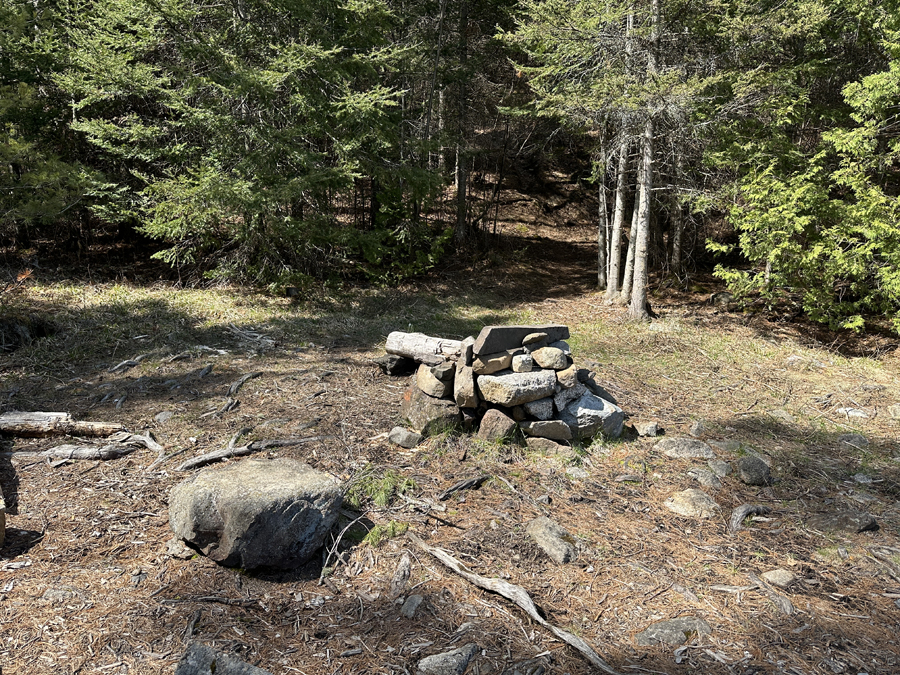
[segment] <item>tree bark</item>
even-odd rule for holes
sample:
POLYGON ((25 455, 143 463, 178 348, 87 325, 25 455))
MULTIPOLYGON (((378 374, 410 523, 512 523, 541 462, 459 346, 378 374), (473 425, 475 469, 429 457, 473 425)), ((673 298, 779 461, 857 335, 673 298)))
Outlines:
POLYGON ((36 438, 57 435, 67 435, 93 437, 103 437, 126 430, 123 425, 103 422, 81 422, 73 420, 69 413, 57 412, 11 412, 0 414, 0 433, 21 437, 31 437, 36 438))
MULTIPOLYGON (((598 256, 597 261, 598 289, 603 290, 607 288, 608 281, 607 272, 608 263, 607 248, 608 241, 607 232, 609 225, 605 180, 606 174, 606 161, 605 156, 601 159, 602 164, 600 177, 598 183, 598 200, 599 204, 598 209, 598 256)), ((601 153, 605 153, 605 148, 602 148, 601 153)))
POLYGON ((461 0, 460 7, 459 30, 459 50, 460 70, 458 110, 459 118, 459 137, 457 141, 456 172, 455 176, 456 188, 456 212, 455 243, 462 246, 468 240, 467 193, 468 166, 466 149, 467 133, 467 89, 465 79, 466 75, 467 51, 468 0, 461 0))
POLYGON ((614 211, 610 238, 606 298, 607 302, 617 299, 620 287, 620 270, 622 237, 624 222, 624 205, 627 169, 628 151, 627 143, 623 142, 619 150, 619 154, 616 178, 616 187, 614 211))
POLYGON ((637 221, 637 232, 633 234, 635 242, 633 285, 631 291, 631 299, 628 311, 629 318, 645 321, 650 319, 647 308, 647 294, 649 258, 650 212, 650 204, 652 185, 652 170, 654 129, 653 118, 649 117, 646 122, 642 143, 642 156, 640 178, 640 200, 637 221))
POLYGON ((636 181, 636 187, 633 207, 632 216, 623 282, 621 291, 619 295, 619 302, 626 304, 629 302, 633 286, 634 276, 634 263, 635 255, 636 235, 638 228, 638 220, 640 200, 641 193, 639 188, 640 178, 640 158, 638 161, 638 177, 636 181))

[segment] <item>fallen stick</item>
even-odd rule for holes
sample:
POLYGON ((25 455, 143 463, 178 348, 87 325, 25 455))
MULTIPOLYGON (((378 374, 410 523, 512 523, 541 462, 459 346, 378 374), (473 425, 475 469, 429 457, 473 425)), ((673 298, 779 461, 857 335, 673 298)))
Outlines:
POLYGON ((0 453, 0 456, 20 458, 45 458, 79 460, 108 460, 120 458, 134 452, 136 446, 114 443, 102 447, 67 444, 39 452, 8 452, 0 453))
POLYGON ((582 653, 592 665, 611 675, 622 675, 609 665, 581 638, 547 622, 540 614, 527 592, 521 587, 503 580, 484 577, 465 570, 462 564, 445 551, 427 544, 412 532, 407 532, 407 536, 415 545, 436 558, 447 567, 471 583, 481 588, 497 593, 514 603, 526 612, 532 619, 552 632, 559 638, 582 653))
POLYGON ((273 439, 252 442, 246 445, 238 447, 228 447, 193 458, 184 462, 175 469, 178 471, 185 471, 224 459, 249 455, 267 449, 275 447, 287 447, 330 438, 328 435, 323 435, 303 438, 273 439))
POLYGON ((54 435, 66 435, 96 437, 103 437, 126 430, 123 425, 103 422, 80 422, 73 419, 70 414, 61 412, 11 412, 0 414, 0 433, 12 435, 19 437, 46 437, 54 435))
POLYGON ((246 382, 262 375, 263 371, 256 371, 243 376, 231 384, 226 395, 230 397, 234 396, 246 382))
POLYGON ((768 584, 753 573, 749 573, 748 577, 751 582, 768 597, 770 601, 774 604, 786 615, 791 615, 795 609, 790 600, 776 591, 768 584))
POLYGON ((735 508, 729 520, 728 528, 730 533, 733 534, 742 529, 743 520, 750 515, 763 515, 770 512, 770 508, 760 505, 755 505, 745 504, 735 508))
POLYGON ((484 475, 460 481, 438 495, 437 498, 440 501, 444 501, 448 499, 457 492, 469 489, 475 489, 479 487, 491 477, 490 475, 484 475))

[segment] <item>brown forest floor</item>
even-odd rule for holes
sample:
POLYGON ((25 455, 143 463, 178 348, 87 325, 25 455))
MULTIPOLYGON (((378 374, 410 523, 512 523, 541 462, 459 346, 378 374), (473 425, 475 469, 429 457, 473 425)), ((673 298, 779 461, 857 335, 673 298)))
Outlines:
MULTIPOLYGON (((325 584, 319 584, 321 559, 291 573, 250 573, 168 554, 167 491, 186 476, 173 468, 184 459, 221 447, 242 427, 253 427, 256 439, 326 434, 322 442, 274 451, 360 485, 390 469, 416 486, 383 508, 365 500, 367 527, 399 521, 482 575, 502 577, 525 588, 550 621, 578 634, 623 673, 900 673, 900 508, 900 446, 887 407, 898 402, 898 364, 891 339, 832 334, 771 315, 717 311, 706 302, 714 284, 696 278, 689 290, 657 292, 652 303, 661 318, 648 325, 629 324, 596 291, 590 207, 573 202, 554 207, 508 193, 502 252, 456 264, 398 290, 360 289, 296 304, 228 289, 201 292, 161 285, 36 280, 18 299, 22 306, 54 315, 62 333, 0 359, 0 410, 59 410, 83 419, 121 422, 134 432, 152 432, 174 457, 151 469, 157 454, 144 450, 109 462, 52 463, 0 456, 0 479, 9 509, 6 544, 0 552, 0 662, 4 675, 51 673, 171 674, 189 640, 199 640, 276 673, 413 673, 421 657, 474 641, 482 648, 469 673, 527 672, 528 662, 554 673, 593 673, 584 659, 499 596, 477 589, 399 536, 374 546, 353 542, 325 584), (485 324, 517 321, 568 323, 576 361, 595 368, 632 420, 658 420, 668 436, 684 435, 700 419, 725 460, 752 450, 771 461, 776 481, 770 488, 749 488, 731 475, 714 495, 723 517, 699 522, 679 518, 662 507, 670 493, 698 485, 687 474, 692 462, 663 458, 650 438, 593 444, 558 457, 529 453, 524 447, 484 445, 463 434, 434 437, 412 452, 391 447, 381 435, 396 424, 404 380, 385 376, 371 363, 389 330, 418 330, 460 338, 485 324), (556 565, 525 535, 523 524, 545 513, 570 530, 580 547, 576 564, 556 565), (633 636, 654 621, 697 615, 712 625, 712 635, 693 635, 682 649, 636 647, 633 636), (882 526, 876 532, 828 535, 805 526, 809 514, 849 506, 870 511, 882 526), (725 592, 712 587, 749 585, 748 576, 781 566, 800 578, 785 592, 796 612, 786 615, 758 590, 725 592), (413 621, 403 617, 387 590, 403 552, 412 558, 408 590, 426 598, 413 621), (773 511, 732 537, 725 527, 732 508, 743 503, 765 504, 773 511), (485 472, 498 478, 440 504, 434 497, 455 482, 485 472), (264 373, 242 386, 237 410, 215 417, 230 383, 253 370, 264 373), (243 338, 227 328, 233 322, 276 339, 272 349, 243 338), (848 431, 863 433, 872 444, 854 449, 837 438, 848 431), (142 353, 151 354, 131 370, 110 374, 109 367, 142 353), (622 473, 641 473, 641 482, 616 482, 622 473), (864 410, 867 419, 847 418, 844 407, 864 410), (153 418, 167 409, 175 416, 163 425, 153 418)), ((3 449, 37 450, 60 441, 8 439, 3 449)))

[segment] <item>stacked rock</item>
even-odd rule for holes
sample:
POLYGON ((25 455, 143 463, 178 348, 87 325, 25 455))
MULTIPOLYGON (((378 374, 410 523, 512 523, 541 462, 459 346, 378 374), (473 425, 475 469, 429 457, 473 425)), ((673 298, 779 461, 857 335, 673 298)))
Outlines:
MULTIPOLYGON (((389 355, 410 360, 405 366, 418 365, 412 383, 403 396, 402 413, 416 431, 427 435, 461 424, 470 429, 491 410, 491 425, 496 426, 498 412, 509 420, 509 428, 519 427, 525 435, 561 441, 590 438, 600 433, 610 439, 621 435, 625 414, 598 383, 593 372, 575 365, 568 345, 569 331, 568 326, 555 324, 543 326, 487 326, 478 336, 457 341, 399 332, 390 333, 385 347, 389 355)), ((405 364, 392 361, 393 373, 405 364)))

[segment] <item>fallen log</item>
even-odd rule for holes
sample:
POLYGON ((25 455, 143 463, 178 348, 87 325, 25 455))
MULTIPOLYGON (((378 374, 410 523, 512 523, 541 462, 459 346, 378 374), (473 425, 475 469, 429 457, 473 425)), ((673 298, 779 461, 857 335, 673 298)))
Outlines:
POLYGON ((406 357, 430 365, 437 365, 443 361, 449 359, 454 360, 458 359, 461 353, 462 345, 461 341, 432 337, 419 333, 407 333, 396 330, 388 335, 385 347, 386 353, 406 357))
POLYGON ((74 420, 70 414, 61 412, 10 412, 0 414, 0 433, 21 437, 37 438, 58 435, 66 435, 96 437, 105 437, 125 430, 124 425, 102 422, 87 422, 74 420))
POLYGON ((184 462, 175 469, 178 471, 185 471, 224 459, 249 455, 267 449, 275 447, 287 447, 330 438, 332 437, 327 435, 302 438, 272 439, 252 442, 244 446, 234 447, 229 446, 191 459, 184 462))
POLYGON ((107 460, 116 459, 135 452, 136 446, 117 443, 101 446, 66 444, 43 451, 37 452, 2 452, 0 456, 19 458, 40 458, 76 460, 107 460))

